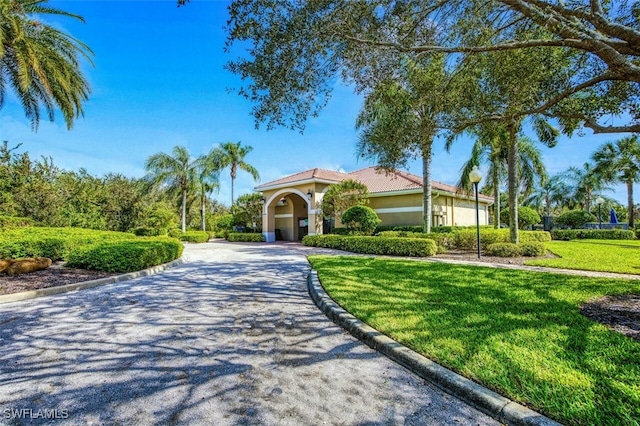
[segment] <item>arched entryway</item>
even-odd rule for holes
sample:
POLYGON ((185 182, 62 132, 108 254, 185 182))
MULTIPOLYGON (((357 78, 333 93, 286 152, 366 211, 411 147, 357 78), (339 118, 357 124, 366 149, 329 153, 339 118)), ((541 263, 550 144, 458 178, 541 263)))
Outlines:
POLYGON ((315 198, 312 191, 305 193, 298 189, 294 188, 283 188, 270 195, 265 201, 263 212, 263 233, 267 242, 273 242, 277 240, 292 241, 300 241, 307 234, 314 235, 318 232, 316 223, 317 211, 314 207, 315 198))

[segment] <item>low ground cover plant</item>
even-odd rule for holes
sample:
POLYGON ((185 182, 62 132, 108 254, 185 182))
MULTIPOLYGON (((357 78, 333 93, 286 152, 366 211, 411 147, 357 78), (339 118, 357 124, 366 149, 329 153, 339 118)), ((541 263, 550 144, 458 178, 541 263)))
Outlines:
POLYGON ((552 241, 546 244, 547 249, 560 258, 553 258, 530 260, 525 261, 526 265, 553 267, 559 268, 634 274, 640 274, 640 240, 574 240, 570 241, 552 241))
POLYGON ((389 259, 346 256, 310 256, 310 260, 331 297, 357 317, 387 335, 433 360, 502 394, 566 424, 636 424, 640 416, 640 366, 640 343, 580 315, 580 306, 589 300, 605 295, 633 293, 640 290, 638 281, 601 279, 511 270, 389 259))
POLYGON ((389 255, 420 257, 434 256, 437 251, 436 243, 432 240, 428 239, 406 238, 391 238, 364 236, 315 235, 314 236, 306 235, 302 241, 303 245, 318 247, 330 248, 352 252, 366 254, 389 255))

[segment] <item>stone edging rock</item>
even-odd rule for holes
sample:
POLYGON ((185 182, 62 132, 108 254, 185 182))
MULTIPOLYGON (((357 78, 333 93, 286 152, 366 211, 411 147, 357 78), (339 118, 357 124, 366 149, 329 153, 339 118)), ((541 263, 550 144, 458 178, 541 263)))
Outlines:
POLYGON ((369 346, 450 394, 458 398, 503 423, 510 425, 537 425, 554 426, 560 424, 526 407, 500 395, 464 377, 445 368, 395 341, 359 320, 347 312, 329 297, 324 290, 317 276, 317 271, 312 270, 308 277, 308 287, 310 295, 315 303, 330 319, 369 346))
POLYGON ((10 294, 4 295, 0 295, 0 304, 8 303, 32 299, 40 297, 54 295, 79 290, 96 287, 137 278, 156 274, 170 268, 184 263, 184 259, 180 258, 171 262, 149 268, 139 271, 83 282, 69 284, 61 286, 44 288, 40 289, 10 294))

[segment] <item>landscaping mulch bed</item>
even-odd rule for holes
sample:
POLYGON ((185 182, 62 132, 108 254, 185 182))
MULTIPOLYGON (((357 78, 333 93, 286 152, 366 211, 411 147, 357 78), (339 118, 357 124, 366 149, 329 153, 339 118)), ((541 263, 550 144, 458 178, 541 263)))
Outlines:
POLYGON ((9 294, 40 289, 93 280, 105 277, 116 275, 116 274, 99 271, 94 271, 64 267, 62 262, 56 262, 50 268, 26 274, 11 276, 0 274, 0 295, 9 294))

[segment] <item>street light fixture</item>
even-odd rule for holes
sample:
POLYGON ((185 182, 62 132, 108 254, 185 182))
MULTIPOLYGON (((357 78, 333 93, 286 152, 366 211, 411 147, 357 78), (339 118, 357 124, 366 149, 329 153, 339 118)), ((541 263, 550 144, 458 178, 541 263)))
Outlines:
POLYGON ((481 258, 480 239, 479 209, 478 192, 478 185, 482 178, 482 174, 476 165, 475 165, 469 174, 469 178, 470 182, 474 185, 475 193, 476 222, 477 228, 477 254, 479 259, 481 258))
POLYGON ((598 215, 599 225, 599 229, 603 229, 602 228, 601 207, 604 202, 604 199, 600 196, 598 196, 595 201, 598 206, 598 215))

